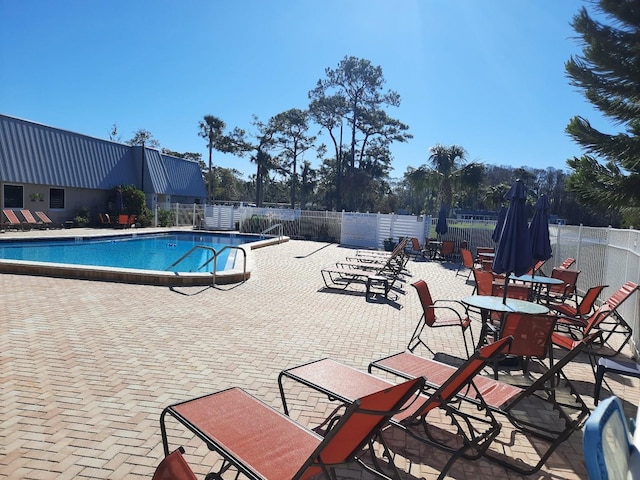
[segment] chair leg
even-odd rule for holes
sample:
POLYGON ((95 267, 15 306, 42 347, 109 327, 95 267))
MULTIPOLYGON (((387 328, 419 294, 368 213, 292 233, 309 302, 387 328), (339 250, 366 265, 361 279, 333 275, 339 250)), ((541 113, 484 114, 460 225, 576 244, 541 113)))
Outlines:
POLYGON ((599 361, 596 373, 596 380, 594 390, 594 405, 598 405, 603 378, 605 371, 605 367, 599 361))

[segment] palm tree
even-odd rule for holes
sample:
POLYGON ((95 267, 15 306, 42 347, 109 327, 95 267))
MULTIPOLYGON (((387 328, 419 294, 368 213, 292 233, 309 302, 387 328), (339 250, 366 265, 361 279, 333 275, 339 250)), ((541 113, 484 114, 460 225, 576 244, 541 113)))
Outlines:
POLYGON ((199 130, 198 135, 207 140, 207 145, 209 154, 208 163, 208 175, 209 179, 208 186, 208 190, 209 198, 211 198, 212 190, 212 152, 214 148, 218 148, 217 145, 224 136, 223 131, 226 126, 222 120, 212 115, 205 115, 203 119, 199 123, 199 130))
POLYGON ((448 209, 452 206, 453 192, 453 183, 469 165, 462 164, 466 158, 466 151, 461 146, 453 145, 449 147, 439 144, 429 148, 430 155, 428 160, 432 167, 439 177, 439 188, 441 204, 448 209))

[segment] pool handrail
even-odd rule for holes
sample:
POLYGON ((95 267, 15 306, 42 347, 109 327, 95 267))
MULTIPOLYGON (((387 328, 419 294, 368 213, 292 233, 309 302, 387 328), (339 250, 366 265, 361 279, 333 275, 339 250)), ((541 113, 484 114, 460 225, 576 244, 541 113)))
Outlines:
MULTIPOLYGON (((217 256, 216 250, 212 247, 201 245, 197 245, 193 247, 188 251, 172 264, 165 269, 165 272, 169 270, 180 263, 186 258, 191 255, 191 253, 198 249, 202 249, 209 250, 213 252, 213 257, 217 256)), ((199 271, 201 269, 203 265, 198 268, 199 271)))
POLYGON ((266 229, 261 232, 260 233, 260 238, 264 238, 264 235, 269 232, 277 228, 279 229, 278 237, 281 242, 283 235, 283 224, 279 223, 273 225, 266 229))
POLYGON ((246 273, 247 255, 245 249, 239 246, 227 245, 217 252, 213 247, 201 245, 195 245, 171 265, 164 270, 167 271, 180 263, 197 249, 205 249, 213 252, 213 256, 207 260, 196 269, 199 271, 206 266, 212 261, 214 262, 212 274, 213 276, 213 285, 217 284, 216 283, 217 259, 218 255, 228 249, 233 249, 240 250, 243 254, 243 278, 246 278, 246 273))
MULTIPOLYGON (((246 281, 246 274, 247 254, 245 249, 239 246, 227 245, 220 250, 219 254, 228 249, 233 249, 240 250, 243 254, 243 277, 246 281)), ((216 285, 217 260, 217 255, 214 255, 213 258, 208 260, 203 264, 199 267, 201 268, 208 264, 212 260, 214 261, 213 272, 213 285, 216 285)))

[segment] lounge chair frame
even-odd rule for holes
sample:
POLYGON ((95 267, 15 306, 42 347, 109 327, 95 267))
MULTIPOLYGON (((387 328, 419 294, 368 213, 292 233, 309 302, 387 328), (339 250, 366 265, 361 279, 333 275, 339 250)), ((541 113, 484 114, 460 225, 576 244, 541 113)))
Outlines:
POLYGON ((62 228, 62 224, 53 222, 43 211, 35 211, 35 214, 46 228, 62 228))
MULTIPOLYGON (((472 357, 452 372, 448 379, 437 389, 429 394, 421 396, 419 401, 400 415, 393 416, 390 420, 390 425, 401 429, 413 438, 448 452, 451 456, 441 471, 439 478, 444 478, 448 470, 458 458, 476 459, 483 455, 494 439, 499 433, 501 426, 484 402, 481 394, 473 382, 477 374, 498 355, 504 353, 510 346, 511 338, 504 338, 494 344, 476 351, 472 357), (432 435, 427 417, 429 412, 438 408, 444 410, 461 441, 456 445, 444 444, 432 435), (474 391, 473 395, 478 401, 471 411, 459 409, 460 403, 464 397, 458 394, 462 391, 474 391), (482 413, 470 413, 474 411, 482 413)), ((326 358, 281 371, 278 380, 285 415, 290 413, 284 390, 284 379, 292 380, 324 394, 331 401, 337 401, 347 405, 353 402, 354 397, 379 388, 390 383, 380 378, 326 358)), ((378 440, 388 449, 380 430, 378 440)), ((392 463, 393 453, 389 450, 386 454, 392 463)))
MULTIPOLYGON (((402 411, 404 405, 417 395, 424 383, 424 379, 418 378, 403 384, 394 385, 355 400, 331 426, 324 438, 300 425, 281 413, 237 387, 224 390, 166 407, 161 414, 160 423, 164 453, 168 457, 169 451, 166 424, 166 415, 172 416, 223 458, 218 471, 210 473, 207 477, 221 479, 229 469, 237 470, 235 477, 241 474, 253 480, 264 480, 270 478, 305 479, 321 473, 329 480, 335 480, 335 467, 355 462, 368 472, 386 480, 391 478, 385 472, 373 468, 362 460, 362 456, 368 454, 374 457, 373 441, 392 415, 402 411), (263 455, 264 450, 276 445, 280 445, 279 455, 263 455), (247 430, 246 435, 240 432, 244 426, 247 430), (249 441, 253 435, 255 442, 249 441)), ((394 465, 389 464, 395 478, 398 474, 394 465)), ((374 467, 380 467, 379 459, 373 459, 374 467)))
MULTIPOLYGON (((487 407, 491 412, 500 414, 506 418, 517 431, 548 442, 548 448, 540 454, 539 461, 533 465, 515 461, 488 448, 483 455, 490 460, 518 473, 527 475, 537 472, 557 447, 582 426, 591 411, 563 371, 564 367, 591 344, 599 339, 602 333, 598 331, 581 340, 564 356, 530 384, 522 387, 505 383, 491 378, 477 376, 473 382, 479 393, 479 398, 472 389, 465 400, 478 404, 479 408, 487 407), (519 406, 524 402, 534 402, 536 406, 549 412, 554 411, 559 418, 551 425, 547 425, 528 419, 519 406), (560 391, 560 384, 565 384, 560 391)), ((427 388, 439 389, 442 385, 438 380, 446 377, 455 371, 454 367, 420 357, 409 352, 403 352, 369 363, 368 372, 378 369, 404 379, 427 375, 427 388)))

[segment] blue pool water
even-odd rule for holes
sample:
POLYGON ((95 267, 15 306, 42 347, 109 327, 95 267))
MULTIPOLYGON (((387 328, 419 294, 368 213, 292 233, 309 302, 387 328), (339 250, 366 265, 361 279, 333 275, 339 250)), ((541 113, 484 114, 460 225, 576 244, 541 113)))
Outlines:
MULTIPOLYGON (((138 234, 130 236, 121 236, 50 239, 27 239, 0 242, 0 258, 5 259, 81 265, 99 266, 147 270, 179 272, 213 272, 213 260, 203 268, 199 268, 214 255, 209 249, 198 249, 173 268, 167 269, 183 255, 196 245, 211 247, 218 253, 227 245, 240 245, 259 240, 256 236, 234 234, 230 235, 207 233, 172 232, 165 234, 138 234)), ((217 254, 216 271, 224 271, 228 266, 230 253, 233 259, 237 249, 227 249, 217 254)))

